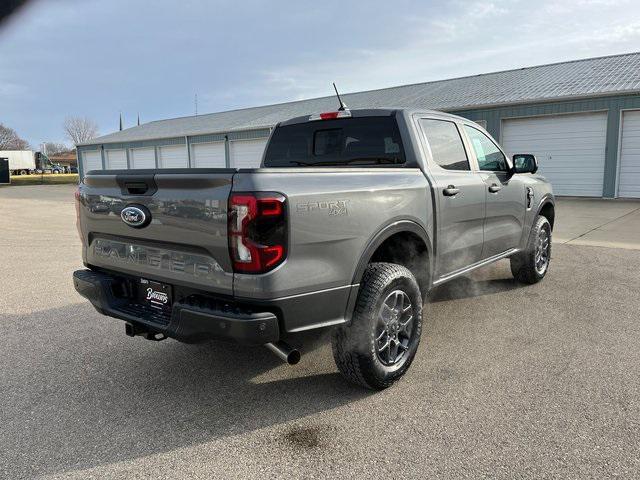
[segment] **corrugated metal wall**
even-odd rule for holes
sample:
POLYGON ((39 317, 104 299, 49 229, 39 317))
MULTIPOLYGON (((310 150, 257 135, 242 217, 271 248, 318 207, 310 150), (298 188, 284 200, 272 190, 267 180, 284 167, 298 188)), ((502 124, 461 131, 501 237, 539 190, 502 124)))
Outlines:
POLYGON ((184 145, 188 143, 187 155, 191 156, 191 145, 201 143, 221 141, 225 141, 226 162, 229 167, 230 161, 228 143, 234 140, 249 140, 269 137, 271 129, 263 128, 255 130, 240 131, 225 133, 218 133, 185 137, 180 137, 152 140, 91 145, 86 145, 77 147, 78 159, 79 157, 78 166, 81 178, 84 174, 83 152, 88 151, 94 151, 98 148, 101 152, 103 161, 103 168, 106 168, 105 157, 104 150, 119 149, 124 149, 127 153, 128 164, 131 165, 130 160, 130 149, 135 148, 156 147, 156 167, 159 165, 157 147, 172 145, 184 145))
MULTIPOLYGON (((496 139, 501 140, 502 120, 512 118, 569 113, 607 111, 607 140, 603 192, 604 197, 614 197, 616 193, 616 183, 618 164, 618 143, 619 145, 621 111, 625 109, 640 109, 640 95, 602 97, 583 100, 571 100, 534 104, 529 104, 491 107, 487 108, 450 112, 474 120, 486 120, 487 129, 496 139)), ((78 158, 81 158, 82 151, 101 149, 104 163, 104 149, 121 148, 129 149, 150 146, 156 147, 166 145, 188 144, 216 141, 225 141, 227 145, 226 151, 227 165, 229 165, 229 155, 228 142, 232 140, 265 138, 269 136, 271 129, 262 129, 203 135, 123 143, 85 146, 78 147, 78 158)), ((83 174, 83 163, 80 159, 78 163, 81 175, 83 174)))

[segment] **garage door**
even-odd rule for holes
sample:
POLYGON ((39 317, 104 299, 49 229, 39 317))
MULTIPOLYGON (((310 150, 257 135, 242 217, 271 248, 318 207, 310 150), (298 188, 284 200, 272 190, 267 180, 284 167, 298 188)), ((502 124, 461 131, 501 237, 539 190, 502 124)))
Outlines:
POLYGON ((138 169, 152 169, 156 167, 155 162, 155 148, 136 148, 130 150, 131 156, 131 168, 138 169))
POLYGON ((226 166, 225 153, 225 142, 216 142, 214 143, 205 143, 193 144, 191 148, 192 162, 192 166, 199 168, 206 168, 204 167, 213 168, 220 167, 224 168, 226 166))
POLYGON ((603 189, 607 113, 588 113, 503 120, 502 129, 502 144, 509 155, 516 153, 534 153, 538 159, 541 173, 552 183, 555 193, 561 195, 590 196, 602 197, 603 189))
POLYGON ((255 168, 259 167, 261 162, 263 153, 268 139, 264 139, 250 140, 236 140, 230 142, 230 157, 231 167, 240 168, 255 168))
POLYGON ((102 170, 102 161, 101 154, 99 150, 95 150, 93 151, 85 151, 81 154, 84 160, 84 174, 92 170, 102 170))
POLYGON ((127 169, 127 165, 126 150, 105 150, 106 158, 106 169, 127 169))
POLYGON ((622 125, 622 134, 620 156, 620 166, 618 196, 630 198, 640 198, 640 111, 631 111, 627 112, 623 112, 622 125))
POLYGON ((159 148, 159 164, 160 168, 183 168, 188 167, 188 161, 186 147, 183 145, 164 146, 159 148))

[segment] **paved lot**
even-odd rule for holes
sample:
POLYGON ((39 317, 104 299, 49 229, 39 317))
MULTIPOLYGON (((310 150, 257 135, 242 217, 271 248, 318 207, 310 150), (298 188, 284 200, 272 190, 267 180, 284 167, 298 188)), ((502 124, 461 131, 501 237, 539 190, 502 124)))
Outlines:
MULTIPOLYGON (((570 240, 595 228, 607 233, 607 221, 626 214, 623 224, 639 222, 632 202, 561 203, 551 271, 543 283, 526 288, 513 282, 506 261, 436 290, 426 310, 424 336, 417 359, 404 380, 385 392, 374 394, 347 385, 336 372, 325 338, 308 345, 298 367, 283 366, 264 348, 247 349, 225 344, 186 346, 171 340, 158 343, 124 337, 122 322, 98 316, 71 288, 70 273, 80 265, 71 187, 63 186, 38 189, 23 187, 0 190, 0 250, 4 256, 0 290, 0 478, 270 478, 384 477, 433 478, 437 477, 572 478, 636 477, 640 467, 640 294, 640 255, 632 238, 628 248, 606 248, 580 245, 570 240), (616 209, 598 218, 588 210, 616 209)), ((614 233, 601 242, 619 241, 614 233)))

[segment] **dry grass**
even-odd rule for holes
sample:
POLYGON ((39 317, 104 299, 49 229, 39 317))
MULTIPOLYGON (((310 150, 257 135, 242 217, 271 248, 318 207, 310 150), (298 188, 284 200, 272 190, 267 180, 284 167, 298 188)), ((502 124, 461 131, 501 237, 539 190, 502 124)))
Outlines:
POLYGON ((79 180, 78 174, 42 174, 38 175, 27 175, 11 176, 11 185, 16 186, 24 185, 53 184, 77 184, 79 180))

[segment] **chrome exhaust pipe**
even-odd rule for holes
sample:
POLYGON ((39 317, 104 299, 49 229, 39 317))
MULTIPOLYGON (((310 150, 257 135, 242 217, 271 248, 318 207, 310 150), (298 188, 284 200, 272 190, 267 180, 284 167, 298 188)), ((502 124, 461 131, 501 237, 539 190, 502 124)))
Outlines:
POLYGON ((275 343, 268 343, 264 346, 271 351, 282 360, 290 365, 295 365, 300 361, 301 355, 299 351, 286 343, 282 341, 279 341, 275 343))

